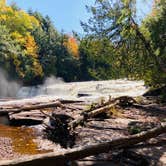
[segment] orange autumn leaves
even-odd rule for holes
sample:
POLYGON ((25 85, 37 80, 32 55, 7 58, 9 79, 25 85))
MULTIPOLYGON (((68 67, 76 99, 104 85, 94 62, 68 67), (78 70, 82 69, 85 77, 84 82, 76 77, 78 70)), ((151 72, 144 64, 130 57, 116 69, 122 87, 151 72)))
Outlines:
POLYGON ((67 36, 67 39, 64 43, 64 45, 72 56, 76 58, 79 58, 79 47, 77 42, 75 38, 71 36, 67 36))
POLYGON ((38 47, 35 41, 33 36, 31 35, 32 31, 39 27, 39 22, 35 17, 30 15, 24 11, 15 9, 11 6, 7 5, 5 0, 0 0, 0 25, 4 26, 9 32, 9 36, 10 35, 12 39, 20 50, 18 51, 21 53, 13 54, 11 58, 12 60, 13 58, 13 65, 18 75, 21 79, 25 80, 33 75, 34 79, 36 77, 42 77, 43 75, 42 67, 41 67, 38 56, 38 47))
MULTIPOLYGON (((61 58, 65 57, 64 70, 69 66, 69 62, 73 64, 73 66, 77 66, 79 59, 79 44, 76 38, 71 35, 65 34, 61 34, 56 31, 51 21, 48 17, 43 17, 40 13, 31 11, 28 13, 21 9, 15 4, 11 5, 7 5, 5 0, 0 0, 0 37, 5 35, 9 37, 10 41, 6 41, 6 37, 3 37, 2 43, 9 42, 4 51, 0 47, 0 51, 4 52, 0 56, 1 61, 4 66, 0 64, 2 68, 3 68, 10 73, 11 69, 13 71, 12 76, 17 79, 17 78, 27 85, 35 84, 42 82, 43 79, 51 74, 55 75, 59 75, 60 77, 64 77, 63 68, 59 67, 59 64, 62 63, 61 58), (11 53, 6 53, 10 46, 11 44, 11 53), (10 61, 10 65, 8 65, 8 61, 4 58, 6 56, 10 61), (4 34, 2 30, 4 27, 6 34, 4 34), (48 63, 52 60, 52 64, 48 63)), ((68 69, 65 73, 70 72, 68 69)))

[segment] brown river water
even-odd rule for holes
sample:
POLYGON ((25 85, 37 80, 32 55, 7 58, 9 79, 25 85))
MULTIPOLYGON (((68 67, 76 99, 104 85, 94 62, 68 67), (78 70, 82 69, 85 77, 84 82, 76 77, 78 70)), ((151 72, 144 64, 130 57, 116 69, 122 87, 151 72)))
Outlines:
POLYGON ((38 137, 36 134, 36 129, 25 127, 15 127, 3 125, 0 125, 0 159, 8 159, 13 158, 30 155, 39 154, 43 153, 50 152, 50 150, 42 150, 39 146, 38 142, 34 140, 38 137))
MULTIPOLYGON (((30 99, 26 99, 28 98, 35 97, 32 99, 34 102, 36 97, 39 101, 39 97, 41 101, 52 97, 72 99, 72 98, 77 99, 79 93, 91 94, 88 97, 83 99, 93 101, 100 97, 104 96, 106 97, 110 95, 114 97, 126 95, 133 96, 138 96, 143 94, 147 90, 144 86, 144 82, 142 81, 115 80, 111 80, 109 81, 93 81, 87 82, 67 83, 63 83, 50 85, 46 87, 28 87, 30 88, 25 87, 21 88, 18 94, 17 98, 23 98, 26 102, 30 99)), ((4 125, 0 125, 0 159, 7 159, 14 158, 22 156, 26 156, 43 153, 50 152, 50 148, 43 148, 43 143, 45 147, 49 146, 51 145, 47 141, 43 142, 43 139, 36 134, 38 129, 27 127, 15 127, 4 125)), ((13 103, 17 103, 17 99, 16 101, 0 101, 0 106, 4 104, 4 102, 9 104, 13 103)), ((56 147, 56 152, 58 149, 56 147)))

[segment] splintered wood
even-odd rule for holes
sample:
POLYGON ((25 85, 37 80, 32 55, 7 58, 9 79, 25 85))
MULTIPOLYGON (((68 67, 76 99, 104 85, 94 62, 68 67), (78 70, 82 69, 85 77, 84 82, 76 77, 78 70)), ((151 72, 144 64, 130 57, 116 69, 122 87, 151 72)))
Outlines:
POLYGON ((155 107, 149 107, 145 105, 138 104, 135 99, 127 96, 124 96, 113 99, 109 99, 108 101, 102 101, 98 103, 89 103, 82 101, 61 100, 43 101, 41 102, 36 100, 35 102, 32 100, 23 104, 21 101, 16 103, 4 104, 0 106, 0 115, 8 114, 10 120, 15 119, 16 121, 21 119, 23 122, 30 119, 40 123, 45 126, 45 130, 52 134, 53 141, 57 143, 58 141, 61 146, 68 148, 68 143, 71 150, 64 150, 63 153, 54 153, 56 152, 45 154, 32 156, 27 158, 8 161, 1 161, 0 165, 13 165, 18 166, 25 165, 50 165, 50 166, 58 164, 62 165, 69 161, 82 159, 86 157, 120 149, 127 149, 135 147, 140 143, 144 142, 150 139, 166 133, 166 123, 160 123, 164 120, 165 116, 164 110, 159 108, 156 111, 158 113, 162 112, 163 118, 158 118, 151 114, 149 114, 149 109, 155 110, 155 107), (122 118, 112 117, 105 119, 101 116, 111 111, 112 109, 116 109, 122 112, 123 116, 122 118), (131 124, 144 124, 144 121, 148 121, 149 125, 152 121, 155 124, 149 129, 143 130, 137 126, 129 127, 130 122, 134 122, 131 124), (136 133, 138 134, 130 135, 129 129, 136 133), (49 123, 44 121, 49 118, 49 123))
POLYGON ((108 152, 111 150, 119 148, 125 148, 136 144, 143 141, 146 141, 147 139, 155 137, 161 134, 166 132, 166 123, 165 123, 160 126, 160 127, 152 129, 146 132, 142 132, 142 133, 127 137, 117 139, 109 141, 110 142, 100 143, 96 144, 72 149, 73 150, 66 150, 62 153, 56 154, 58 153, 51 153, 40 155, 33 156, 23 160, 21 159, 14 160, 8 161, 0 161, 0 165, 3 166, 11 165, 16 166, 25 166, 40 165, 49 164, 49 166, 57 165, 57 163, 62 163, 65 161, 69 161, 81 159, 86 157, 89 156, 95 155, 101 153, 108 152))

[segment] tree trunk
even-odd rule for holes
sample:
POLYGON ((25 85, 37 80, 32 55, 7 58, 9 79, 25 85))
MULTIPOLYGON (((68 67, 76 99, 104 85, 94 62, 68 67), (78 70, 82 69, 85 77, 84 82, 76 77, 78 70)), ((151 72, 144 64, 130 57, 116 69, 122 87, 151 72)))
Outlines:
POLYGON ((28 158, 22 159, 17 159, 9 161, 0 161, 0 166, 34 166, 38 165, 43 166, 48 165, 46 166, 64 165, 64 161, 69 161, 81 159, 89 156, 96 155, 100 153, 104 153, 114 149, 121 148, 125 148, 136 144, 147 140, 148 139, 155 137, 161 134, 166 133, 166 123, 163 123, 160 127, 154 128, 148 131, 144 132, 134 135, 117 139, 109 141, 110 142, 99 143, 92 145, 84 146, 79 148, 75 148, 71 150, 66 150, 62 153, 55 153, 55 152, 44 154, 32 156, 28 158))
POLYGON ((109 110, 119 103, 119 101, 117 100, 115 101, 113 101, 115 102, 109 105, 104 106, 100 108, 98 108, 92 111, 88 112, 84 114, 84 111, 83 114, 85 115, 81 116, 73 121, 69 124, 69 127, 72 129, 76 128, 77 126, 83 124, 85 122, 86 122, 87 119, 92 118, 97 115, 101 113, 109 111, 109 110))
POLYGON ((41 104, 33 105, 26 106, 22 106, 18 108, 4 109, 0 110, 0 114, 9 113, 18 113, 23 111, 27 111, 41 109, 49 108, 54 107, 61 107, 62 105, 60 101, 56 101, 54 102, 41 104))

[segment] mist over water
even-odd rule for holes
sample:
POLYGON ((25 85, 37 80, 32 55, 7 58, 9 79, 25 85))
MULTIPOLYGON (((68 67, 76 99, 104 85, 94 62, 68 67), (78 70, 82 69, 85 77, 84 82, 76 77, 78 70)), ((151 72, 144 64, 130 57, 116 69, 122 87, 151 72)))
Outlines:
POLYGON ((46 87, 50 85, 57 84, 64 83, 64 82, 62 78, 58 78, 54 76, 51 76, 47 78, 46 79, 44 82, 43 86, 46 87))
POLYGON ((110 96, 114 97, 125 96, 133 96, 133 97, 142 95, 143 94, 148 90, 144 85, 144 81, 130 81, 126 79, 113 80, 101 81, 92 81, 78 82, 74 82, 66 83, 61 80, 54 77, 49 77, 51 78, 47 78, 43 85, 30 87, 23 87, 19 90, 18 97, 21 98, 29 98, 37 96, 44 97, 52 97, 66 99, 77 99, 81 97, 81 99, 95 100, 96 99, 102 97, 108 98, 110 96))
POLYGON ((27 96, 28 97, 32 97, 41 94, 46 94, 47 92, 47 87, 56 84, 60 84, 64 83, 63 79, 61 78, 56 78, 55 76, 51 76, 45 79, 43 85, 36 86, 24 87, 19 83, 16 81, 7 79, 9 78, 9 77, 7 73, 2 69, 0 69, 0 98, 14 97, 18 97, 20 95, 24 95, 24 93, 28 93, 27 96))
POLYGON ((8 75, 7 74, 4 70, 0 69, 0 98, 11 97, 16 97, 16 95, 18 91, 21 87, 21 85, 16 81, 12 81, 8 79, 8 75))
POLYGON ((103 81, 93 81, 77 82, 65 83, 62 78, 57 78, 54 76, 49 77, 44 81, 43 85, 31 86, 27 87, 23 86, 16 81, 12 81, 7 78, 9 78, 6 72, 4 72, 1 68, 0 70, 0 98, 12 97, 21 98, 29 98, 37 96, 45 96, 50 97, 65 98, 69 99, 75 97, 73 98, 77 98, 80 96, 85 96, 85 98, 94 99, 94 98, 103 97, 107 97, 111 95, 113 97, 124 96, 122 95, 137 96, 142 95, 147 89, 144 85, 144 81, 130 81, 126 79, 113 80, 103 81))
POLYGON ((50 89, 50 87, 59 85, 63 85, 64 83, 63 79, 62 78, 58 78, 54 76, 49 76, 51 77, 46 78, 43 84, 42 85, 32 86, 21 87, 17 94, 17 97, 20 98, 30 98, 35 96, 50 95, 56 95, 58 93, 58 89, 55 90, 55 87, 54 89, 50 89))

